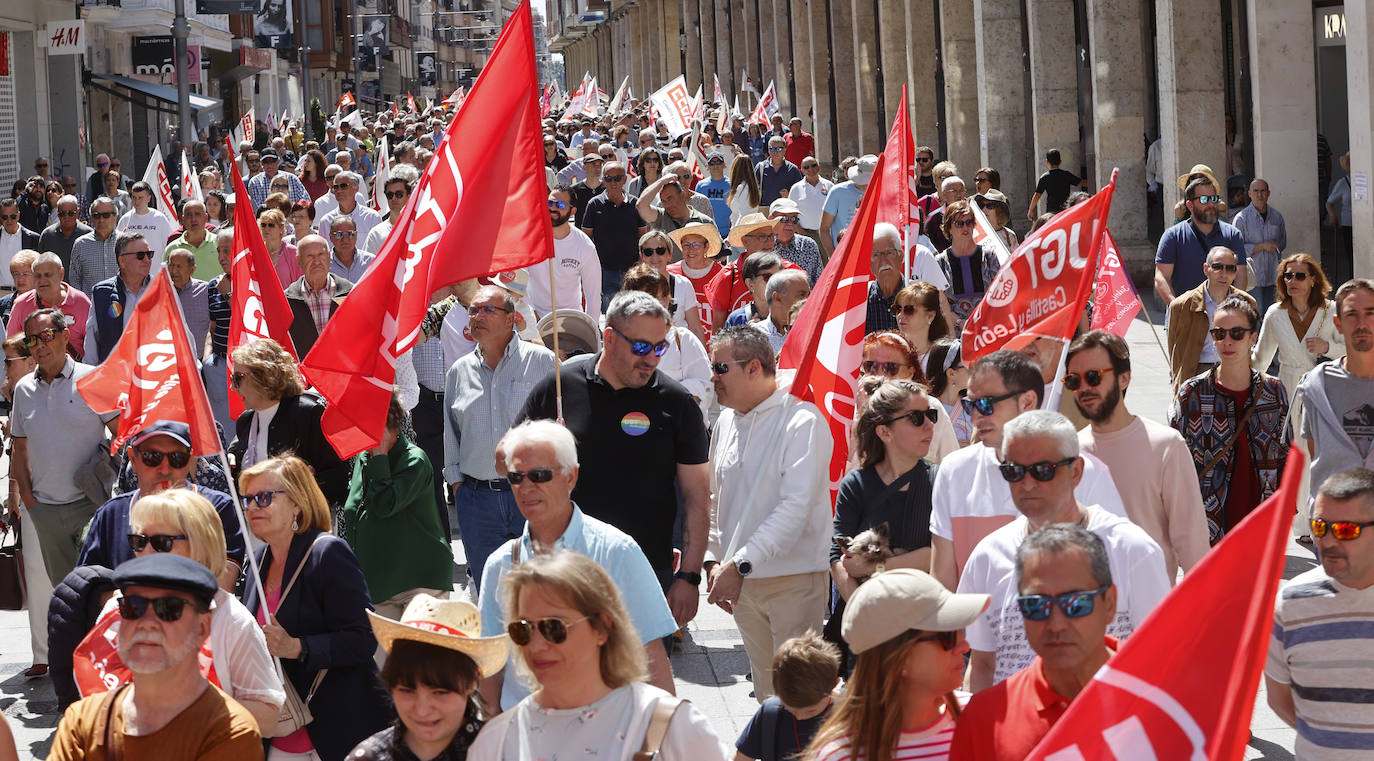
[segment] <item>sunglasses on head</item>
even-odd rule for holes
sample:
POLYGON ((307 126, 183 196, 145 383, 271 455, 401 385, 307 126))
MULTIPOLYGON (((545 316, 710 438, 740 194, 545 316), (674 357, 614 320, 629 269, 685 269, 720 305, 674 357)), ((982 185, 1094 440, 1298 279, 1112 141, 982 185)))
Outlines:
POLYGON ((1081 374, 1077 373, 1069 373, 1061 380, 1066 388, 1072 391, 1078 390, 1084 382, 1091 387, 1096 387, 1100 385, 1106 373, 1110 372, 1114 369, 1110 367, 1097 370, 1089 370, 1081 374))
POLYGON ((1094 590, 1073 591, 1054 596, 1048 595, 1019 595, 1016 599, 1023 618, 1032 621, 1043 621, 1049 619, 1053 606, 1058 605, 1067 618, 1082 618, 1093 613, 1097 596, 1105 593, 1109 587, 1104 586, 1094 590))
POLYGON ((637 356, 646 356, 651 352, 657 357, 662 357, 667 350, 669 345, 666 339, 657 343, 651 343, 647 341, 635 340, 630 338, 613 326, 610 326, 611 330, 623 340, 630 344, 630 351, 637 356))
POLYGON ((1028 465, 1006 462, 999 464, 999 470, 1006 481, 1013 483, 1021 482, 1028 472, 1035 481, 1048 482, 1054 479, 1059 468, 1073 463, 1079 458, 1071 457, 1056 462, 1042 461, 1028 465))
POLYGON ((1293 271, 1285 271, 1283 274, 1283 280, 1292 280, 1305 281, 1309 276, 1307 272, 1293 271))
POLYGON ((865 374, 879 374, 890 377, 895 375, 903 368, 908 366, 902 363, 892 362, 881 362, 869 360, 861 362, 860 369, 865 374))
POLYGON ((982 415, 987 416, 992 414, 997 403, 1017 396, 1023 392, 1015 391, 1000 395, 971 398, 964 397, 960 400, 967 413, 971 414, 975 411, 982 415))
POLYGON ((26 335, 23 340, 24 345, 29 348, 35 347, 40 341, 45 344, 52 342, 60 331, 53 328, 49 328, 40 331, 36 334, 26 335))
POLYGON ((507 626, 507 634, 516 645, 522 647, 528 645, 532 638, 533 634, 536 630, 543 639, 552 644, 562 644, 567 638, 569 628, 577 624, 588 620, 591 616, 585 616, 577 620, 566 622, 558 618, 552 617, 540 619, 533 621, 522 619, 512 622, 507 626))
POLYGON ((138 553, 143 551, 150 543, 155 552, 162 553, 171 552, 176 540, 188 540, 188 536, 183 534, 173 535, 158 534, 154 535, 147 535, 139 533, 128 533, 127 538, 128 544, 133 552, 138 553))
POLYGON ((512 470, 507 472, 507 480, 513 485, 518 485, 524 482, 527 478, 533 483, 549 483, 553 478, 554 474, 554 470, 550 468, 535 468, 528 471, 518 471, 512 470))
POLYGON ((656 255, 659 256, 665 255, 669 253, 669 248, 662 246, 658 246, 656 247, 641 247, 639 252, 643 255, 648 256, 656 255))
POLYGON ((241 499, 244 505, 245 509, 262 508, 267 508, 273 503, 275 495, 280 494, 286 494, 286 490, 263 490, 256 493, 241 495, 241 499))
POLYGON ((919 409, 911 411, 907 413, 887 420, 885 424, 890 425, 906 418, 913 426, 920 427, 928 420, 930 424, 934 425, 938 419, 938 412, 932 407, 923 410, 919 409))
POLYGON ((192 602, 180 597, 171 597, 149 598, 137 595, 126 595, 121 597, 118 603, 118 608, 121 618, 127 620, 136 620, 142 618, 146 613, 150 606, 158 619, 169 623, 178 621, 182 616, 187 606, 196 607, 192 602))
POLYGON ((916 643, 931 642, 937 642, 945 651, 949 652, 953 651, 957 648, 960 634, 960 630, 954 630, 952 631, 945 631, 933 632, 920 636, 915 637, 912 641, 916 643))
POLYGON ((1252 330, 1245 327, 1222 328, 1218 327, 1209 329, 1208 332, 1214 341, 1219 341, 1229 337, 1233 340, 1238 341, 1243 340, 1252 330))
POLYGON ((143 464, 149 467, 158 467, 166 459, 172 468, 177 469, 186 467, 190 460, 192 454, 183 451, 165 452, 139 449, 135 448, 143 464))
POLYGON ((1314 518, 1309 520, 1312 535, 1317 538, 1325 537, 1329 528, 1333 537, 1338 540, 1345 541, 1353 540, 1361 536, 1363 528, 1374 526, 1374 521, 1368 522, 1342 521, 1328 521, 1324 519, 1314 518))

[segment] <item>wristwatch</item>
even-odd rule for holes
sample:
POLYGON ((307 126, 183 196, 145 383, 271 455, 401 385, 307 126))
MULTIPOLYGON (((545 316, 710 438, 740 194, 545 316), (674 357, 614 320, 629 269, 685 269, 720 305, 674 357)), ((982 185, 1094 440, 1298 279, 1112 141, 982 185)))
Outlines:
POLYGON ((674 579, 681 579, 687 581, 694 587, 699 587, 702 580, 702 574, 683 570, 679 570, 674 575, 674 579))
POLYGON ((752 573, 753 569, 752 563, 748 559, 739 560, 736 565, 737 570, 742 577, 747 577, 752 573))

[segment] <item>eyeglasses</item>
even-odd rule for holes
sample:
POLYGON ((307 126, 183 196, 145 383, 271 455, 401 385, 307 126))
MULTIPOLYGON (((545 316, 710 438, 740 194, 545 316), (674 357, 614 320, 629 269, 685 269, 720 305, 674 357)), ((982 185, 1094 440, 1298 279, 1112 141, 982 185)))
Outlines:
POLYGON ((507 476, 507 480, 513 485, 518 485, 524 482, 527 478, 533 483, 548 483, 553 479, 554 473, 553 469, 549 468, 537 468, 527 471, 508 471, 507 476))
POLYGON ((353 186, 348 183, 336 183, 331 186, 331 190, 345 190, 349 189, 353 186))
POLYGON ((154 252, 144 250, 146 251, 126 251, 120 256, 132 256, 139 260, 150 260, 154 258, 154 252))
POLYGON ((909 304, 894 304, 890 310, 892 315, 897 316, 902 316, 911 317, 919 310, 924 308, 917 305, 909 304))
POLYGON ((1104 586, 1094 590, 1068 592, 1058 595, 1019 595, 1016 599, 1023 618, 1032 621, 1043 621, 1048 619, 1054 605, 1058 605, 1066 617, 1076 619, 1091 615, 1094 611, 1096 598, 1105 593, 1110 586, 1104 586))
POLYGON ((139 533, 128 533, 127 538, 128 544, 133 552, 138 553, 142 551, 151 544, 155 552, 163 553, 172 552, 175 541, 180 540, 188 540, 188 536, 183 534, 173 535, 146 535, 139 533))
POLYGON ((1100 385, 1106 373, 1111 372, 1114 368, 1108 367, 1097 370, 1089 370, 1081 374, 1077 373, 1070 373, 1061 379, 1064 386, 1071 391, 1077 391, 1085 381, 1089 387, 1096 387, 1100 385))
POLYGON ((1203 195, 1194 197, 1193 200, 1201 204, 1217 204, 1221 202, 1222 196, 1218 194, 1214 195, 1203 195))
POLYGON ((149 450, 135 449, 144 465, 148 467, 156 467, 162 464, 165 457, 171 467, 177 469, 186 467, 190 460, 192 454, 184 451, 164 452, 149 450))
POLYGON ((680 245, 681 249, 688 250, 707 249, 709 244, 705 241, 693 240, 684 240, 680 245))
POLYGON ((35 347, 40 341, 45 344, 53 341, 60 331, 54 328, 47 328, 35 334, 25 335, 23 342, 26 347, 31 348, 35 347))
POLYGON ((1229 336, 1231 340, 1238 341, 1243 340, 1252 330, 1249 328, 1237 326, 1228 329, 1219 327, 1209 329, 1208 332, 1214 341, 1221 341, 1229 336))
POLYGON ((487 315, 491 315, 499 313, 507 313, 510 311, 502 307, 487 305, 481 305, 479 306, 470 306, 467 310, 469 317, 474 317, 480 314, 487 315))
POLYGON ((242 383, 249 375, 245 372, 236 372, 231 374, 230 379, 231 386, 236 387, 240 386, 242 383))
POLYGON ((999 469, 1004 479, 1011 483, 1020 483, 1028 472, 1035 480, 1041 482, 1048 482, 1054 479, 1059 468, 1074 463, 1079 458, 1071 457, 1056 462, 1042 461, 1028 465, 1006 462, 1000 464, 999 469))
POLYGON ((782 147, 770 147, 768 152, 783 152, 785 149, 782 147))
POLYGON ((884 424, 891 426, 892 424, 904 419, 908 420, 913 426, 920 427, 928 420, 930 424, 934 425, 938 419, 938 413, 933 407, 922 410, 921 409, 913 410, 905 414, 886 420, 884 424))
POLYGON ((989 396, 974 398, 964 398, 960 400, 967 413, 971 414, 975 411, 982 415, 987 416, 992 414, 997 403, 1018 396, 1022 391, 1015 391, 997 396, 989 396))
POLYGON ((935 632, 922 636, 914 638, 912 641, 916 643, 931 642, 936 642, 946 651, 952 652, 957 648, 960 634, 959 630, 945 631, 935 632))
POLYGON ((731 364, 745 364, 752 360, 746 359, 730 360, 711 363, 710 367, 714 374, 719 375, 723 375, 729 372, 731 364))
POLYGON ((610 327, 613 332, 623 340, 629 343, 631 352, 637 356, 646 356, 651 352, 657 357, 662 357, 667 350, 669 345, 666 339, 657 343, 651 343, 647 341, 637 340, 631 339, 612 325, 610 327))
POLYGON ((273 503, 275 495, 280 494, 286 494, 286 490, 263 490, 253 494, 245 494, 240 497, 242 501, 245 509, 263 508, 267 508, 273 503))
POLYGON ((92 219, 105 219, 110 218, 115 216, 115 212, 96 212, 92 211, 90 215, 92 219))
POLYGON ((874 250, 871 257, 875 259, 882 258, 890 258, 895 259, 901 257, 902 251, 900 248, 886 248, 888 249, 874 250))
POLYGON ((803 164, 801 168, 804 170, 815 169, 819 168, 819 164, 813 163, 811 164, 803 164))
POLYGON ((567 638, 569 628, 577 624, 588 620, 591 616, 585 616, 574 621, 565 622, 561 619, 552 617, 537 620, 532 622, 522 618, 507 625, 507 634, 516 645, 522 647, 528 645, 532 638, 533 632, 537 630, 539 634, 543 639, 552 644, 562 644, 567 638))
POLYGON ((1209 268, 1214 271, 1224 271, 1234 273, 1238 271, 1238 265, 1234 264, 1214 263, 1216 262, 1207 264, 1209 268))
POLYGON ((67 211, 59 210, 58 215, 60 217, 77 217, 79 212, 75 211, 67 211))
POLYGON ((194 607, 194 604, 184 598, 176 597, 149 598, 137 595, 125 595, 120 598, 118 608, 121 618, 127 620, 136 620, 142 618, 146 613, 150 606, 158 619, 169 623, 179 621, 188 605, 194 607))
POLYGON ((1304 281, 1309 277, 1308 273, 1297 271, 1285 271, 1282 276, 1285 281, 1291 280, 1304 281))
POLYGON ((861 362, 860 369, 865 374, 879 374, 890 377, 894 376, 904 368, 908 366, 904 363, 890 362, 882 362, 866 360, 861 362))
POLYGON ((645 256, 661 256, 669 253, 669 248, 661 246, 656 247, 640 247, 640 253, 645 256))
POLYGON ((335 230, 330 233, 331 237, 337 239, 353 238, 356 237, 356 231, 348 231, 350 230, 339 231, 335 230))
POLYGON ((566 202, 557 200, 548 200, 548 209, 563 210, 568 208, 570 204, 566 202))
POLYGON ((780 215, 780 216, 773 218, 778 222, 793 224, 800 224, 800 219, 799 215, 780 215))
POLYGON ((604 175, 602 179, 606 182, 612 182, 612 183, 625 181, 627 175, 621 174, 616 175, 604 175))
POLYGON ((1337 540, 1346 541, 1358 538, 1362 533, 1362 528, 1374 526, 1374 522, 1336 521, 1328 521, 1324 519, 1314 518, 1309 520, 1311 531, 1314 537, 1321 538, 1325 536, 1329 528, 1332 534, 1337 540))
POLYGON ((951 229, 970 228, 976 225, 975 219, 970 218, 951 221, 951 229))

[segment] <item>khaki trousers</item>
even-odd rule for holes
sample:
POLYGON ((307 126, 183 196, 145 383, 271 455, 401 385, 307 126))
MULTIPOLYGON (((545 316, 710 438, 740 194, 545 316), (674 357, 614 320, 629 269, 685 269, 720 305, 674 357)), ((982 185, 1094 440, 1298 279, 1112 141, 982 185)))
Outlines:
POLYGON ((734 620, 740 630, 753 675, 755 698, 761 703, 774 694, 771 667, 774 652, 784 641, 812 630, 819 633, 823 625, 829 587, 829 576, 824 570, 816 572, 758 579, 746 578, 743 582, 739 599, 733 607, 734 620))

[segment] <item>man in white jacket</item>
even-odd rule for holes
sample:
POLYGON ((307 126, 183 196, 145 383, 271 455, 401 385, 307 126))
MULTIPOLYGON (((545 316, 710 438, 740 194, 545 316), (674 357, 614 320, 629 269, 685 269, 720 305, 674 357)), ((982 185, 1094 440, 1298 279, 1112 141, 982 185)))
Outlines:
POLYGON ((827 477, 832 446, 830 430, 814 405, 796 399, 776 380, 774 354, 766 337, 749 326, 723 329, 713 340, 712 381, 722 409, 711 443, 712 487, 712 524, 705 567, 709 577, 709 601, 732 614, 740 630, 753 675, 756 699, 762 702, 774 693, 770 669, 773 652, 783 641, 822 626, 828 591, 827 563, 831 529, 831 507, 827 477))

